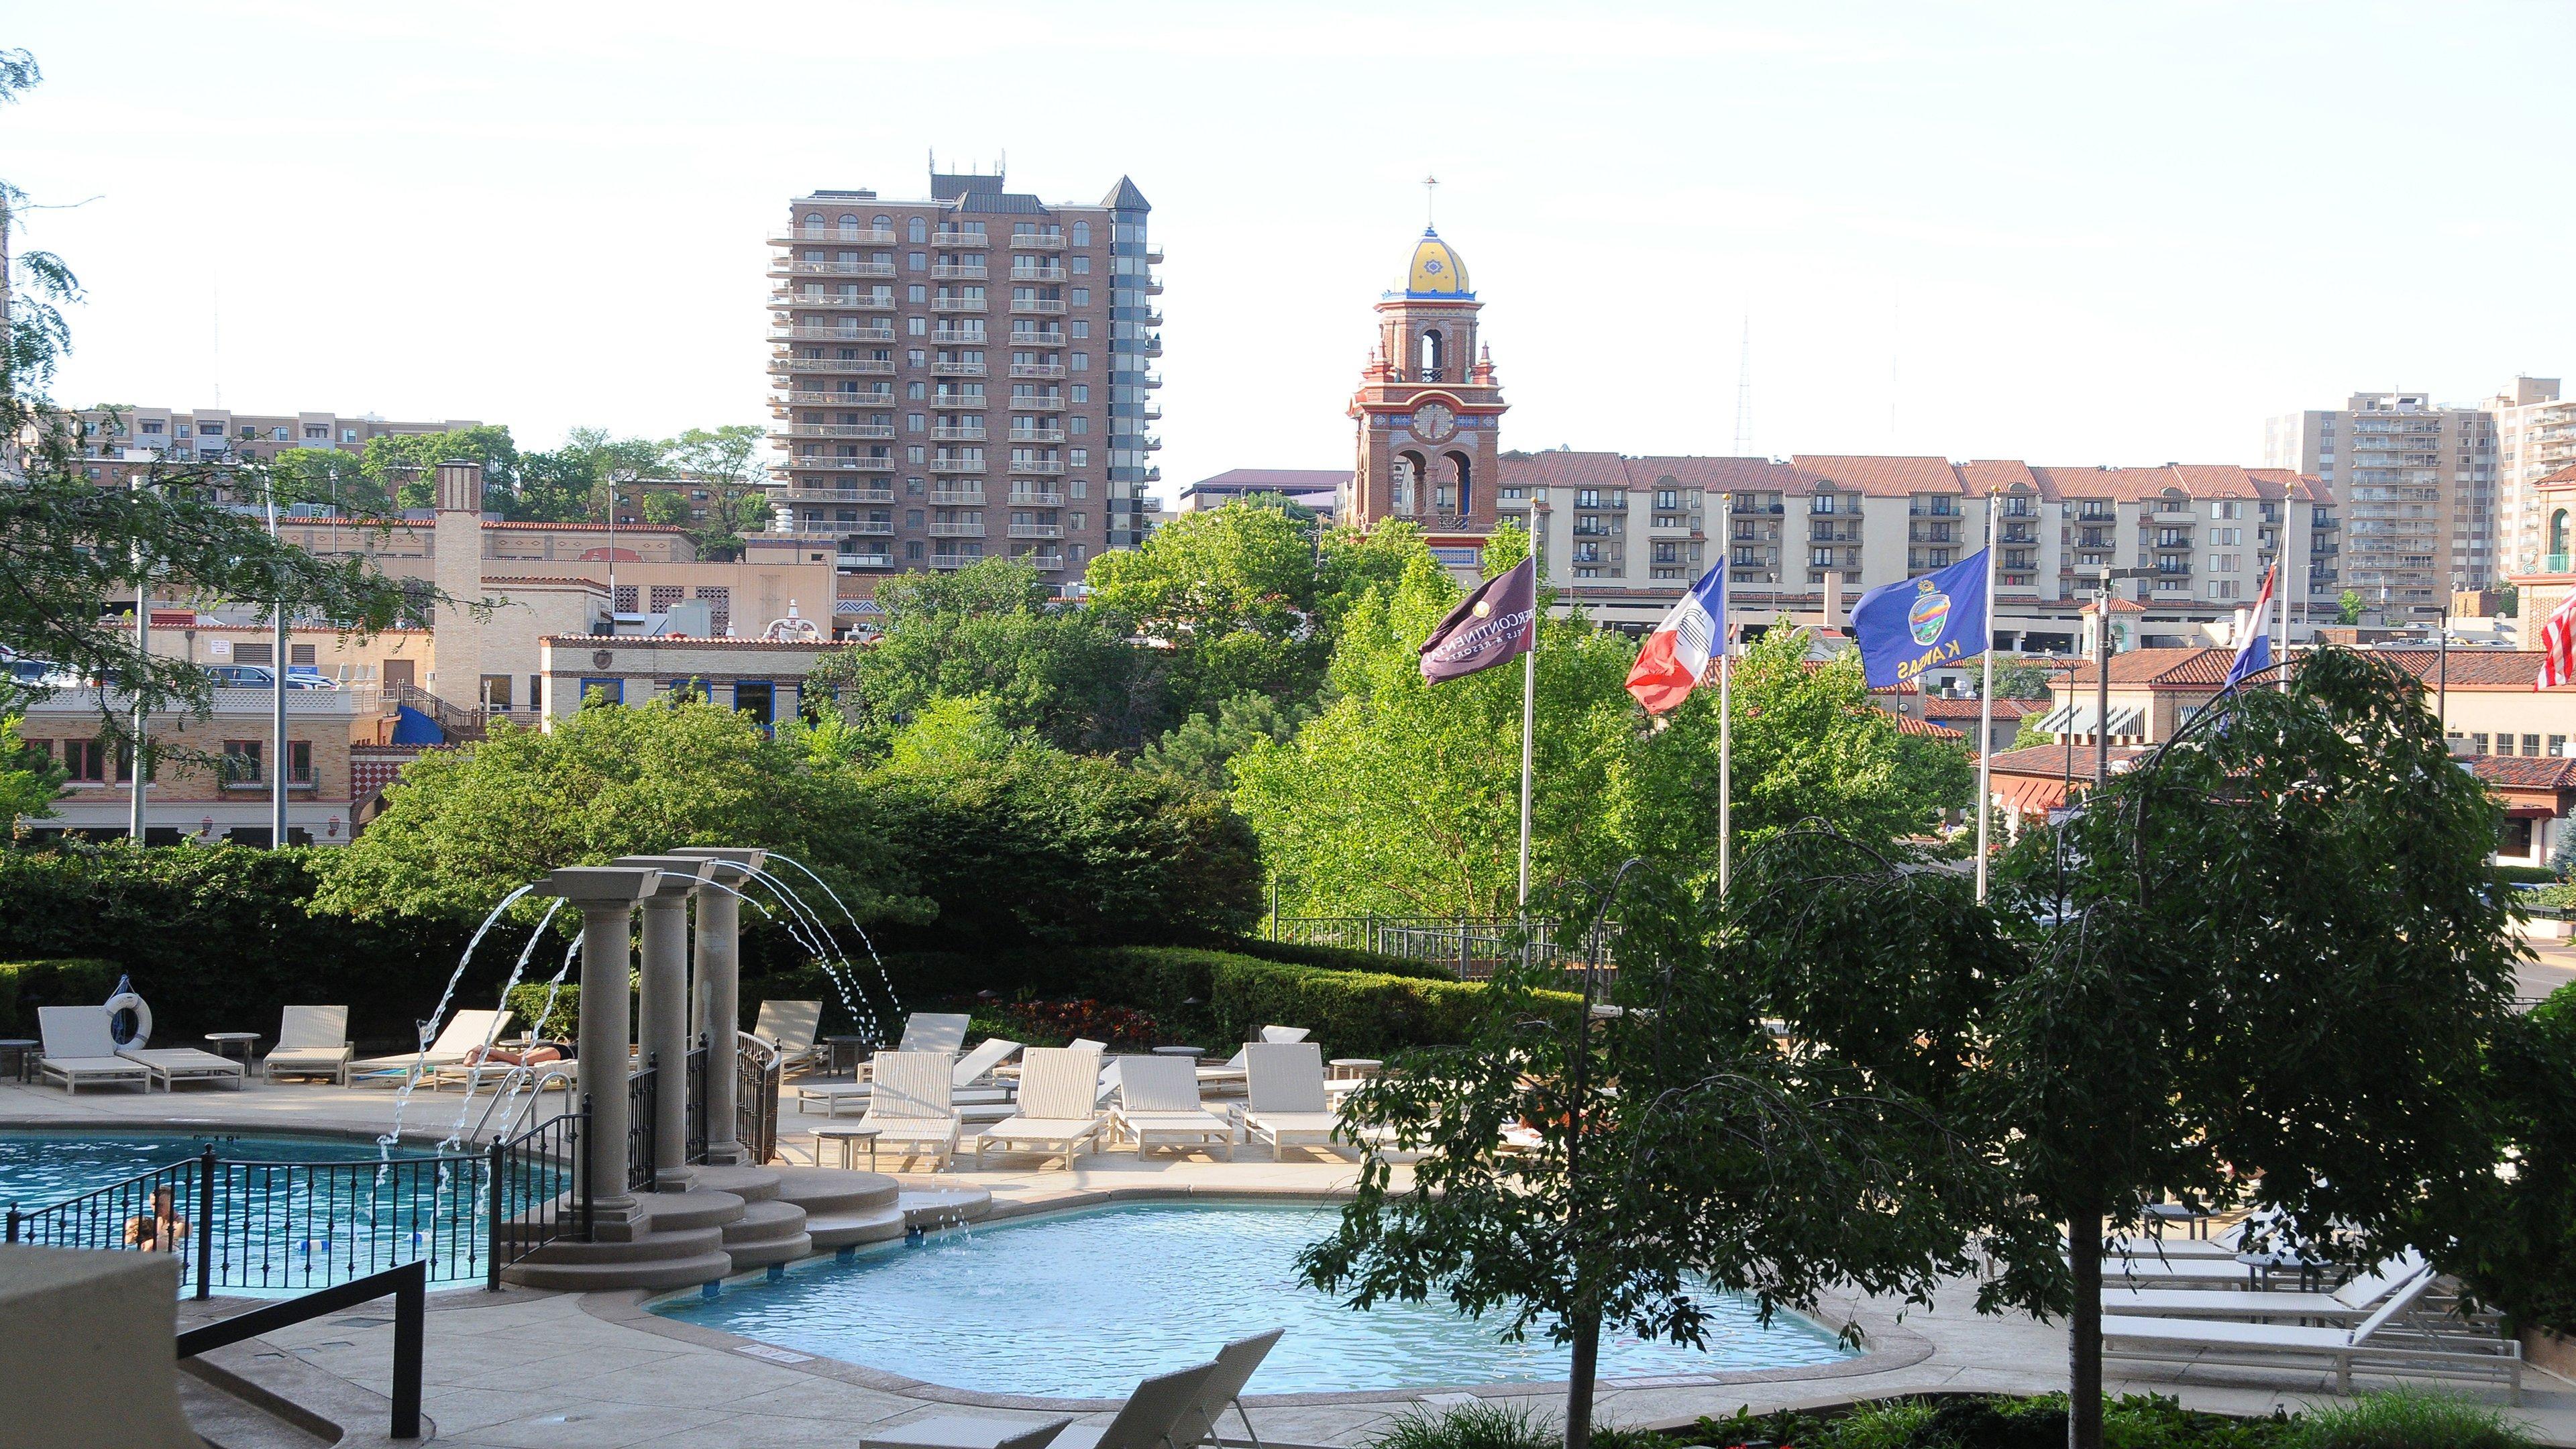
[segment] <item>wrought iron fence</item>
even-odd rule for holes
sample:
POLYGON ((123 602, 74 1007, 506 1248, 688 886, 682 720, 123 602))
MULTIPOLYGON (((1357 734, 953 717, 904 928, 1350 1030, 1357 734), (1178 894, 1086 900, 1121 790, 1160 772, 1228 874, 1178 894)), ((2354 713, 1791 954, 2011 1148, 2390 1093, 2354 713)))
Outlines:
POLYGON ((593 1230, 593 1191, 581 1152, 588 1121, 588 1098, 583 1099, 582 1111, 554 1117, 515 1137, 494 1141, 488 1150, 487 1176, 490 1247, 487 1257, 487 1288, 499 1289, 501 1270, 557 1240, 589 1241, 593 1230))
POLYGON ((629 1114, 626 1183, 626 1191, 650 1191, 654 1186, 657 1132, 658 1056, 647 1056, 645 1069, 631 1075, 629 1081, 629 1114))
POLYGON ((325 1287, 411 1262, 423 1263, 428 1282, 470 1281, 487 1273, 486 1160, 479 1154, 440 1154, 342 1162, 271 1162, 221 1159, 211 1143, 199 1156, 35 1211, 7 1211, 6 1241, 76 1248, 181 1252, 191 1259, 186 1279, 201 1299, 220 1289, 263 1293, 325 1287))
POLYGON ((684 1162, 703 1165, 707 1159, 709 1132, 707 1109, 709 1050, 705 1037, 701 1035, 697 1045, 687 1054, 685 1078, 685 1111, 684 1162))
POLYGON ((764 1055, 745 1050, 736 1059, 736 1138, 755 1165, 766 1164, 776 1155, 779 1101, 784 1064, 774 1053, 764 1055))
MULTIPOLYGON (((1288 943, 1333 946, 1446 966, 1461 980, 1489 979, 1499 965, 1520 961, 1525 948, 1533 959, 1568 971, 1583 967, 1588 952, 1587 923, 1505 917, 1271 916, 1267 938, 1288 943)), ((1602 970, 1615 970, 1618 932, 1615 923, 1604 936, 1602 970)))

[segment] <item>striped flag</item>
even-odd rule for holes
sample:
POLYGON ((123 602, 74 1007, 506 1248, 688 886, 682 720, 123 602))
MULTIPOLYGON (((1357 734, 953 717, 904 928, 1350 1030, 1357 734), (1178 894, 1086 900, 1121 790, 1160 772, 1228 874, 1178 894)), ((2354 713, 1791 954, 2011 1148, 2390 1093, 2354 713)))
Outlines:
POLYGON ((2571 590, 2543 625, 2537 638, 2543 658, 2535 680, 2535 691, 2576 683, 2576 590, 2571 590))
POLYGON ((1643 643, 1625 687, 1651 715, 1675 709, 1704 678, 1713 656, 1724 653, 1727 644, 1721 640, 1725 560, 1723 555, 1672 608, 1643 643))
POLYGON ((2274 588, 2280 567, 2277 562, 2267 574, 2247 619, 2234 659, 2222 685, 2222 691, 2236 688, 2247 677, 2270 669, 2273 663, 2269 625, 2274 588))

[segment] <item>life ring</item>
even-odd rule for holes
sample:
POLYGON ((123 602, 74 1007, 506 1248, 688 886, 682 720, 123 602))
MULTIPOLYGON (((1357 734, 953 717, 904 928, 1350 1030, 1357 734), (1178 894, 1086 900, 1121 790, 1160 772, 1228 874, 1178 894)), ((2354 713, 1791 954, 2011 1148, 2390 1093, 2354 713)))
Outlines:
POLYGON ((137 994, 131 991, 121 991, 108 999, 104 1006, 109 1015, 109 1026, 111 1037, 119 1047, 141 1048, 147 1043, 153 1027, 153 1016, 149 1005, 137 994))

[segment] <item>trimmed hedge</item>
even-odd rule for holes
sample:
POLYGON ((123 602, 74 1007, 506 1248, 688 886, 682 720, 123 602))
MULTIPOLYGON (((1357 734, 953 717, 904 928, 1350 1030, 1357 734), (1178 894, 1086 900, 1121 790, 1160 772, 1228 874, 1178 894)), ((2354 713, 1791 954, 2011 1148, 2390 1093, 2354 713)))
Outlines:
POLYGON ((116 963, 94 958, 57 958, 0 963, 0 1028, 21 1039, 38 1036, 39 1007, 65 1005, 96 1005, 105 1002, 120 973, 116 963))
POLYGON ((1318 944, 1305 944, 1250 938, 1234 938, 1221 942, 1216 949, 1261 959, 1333 970, 1353 970, 1429 980, 1455 981, 1455 970, 1450 964, 1402 958, 1355 948, 1318 944))

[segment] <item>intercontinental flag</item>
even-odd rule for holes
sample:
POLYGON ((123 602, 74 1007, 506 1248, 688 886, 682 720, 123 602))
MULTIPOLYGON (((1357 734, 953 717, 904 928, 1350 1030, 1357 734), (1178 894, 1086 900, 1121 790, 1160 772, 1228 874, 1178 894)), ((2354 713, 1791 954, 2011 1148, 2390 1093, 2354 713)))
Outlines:
POLYGON ((1420 647, 1419 667, 1423 677, 1432 683, 1458 678, 1501 664, 1533 650, 1536 636, 1534 561, 1526 558, 1514 568, 1483 583, 1446 616, 1420 647))

